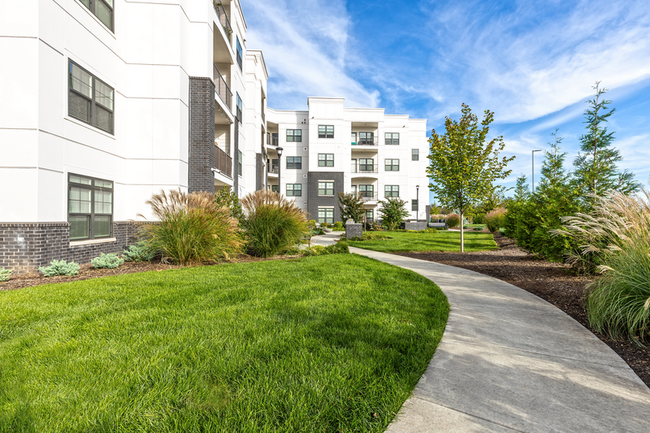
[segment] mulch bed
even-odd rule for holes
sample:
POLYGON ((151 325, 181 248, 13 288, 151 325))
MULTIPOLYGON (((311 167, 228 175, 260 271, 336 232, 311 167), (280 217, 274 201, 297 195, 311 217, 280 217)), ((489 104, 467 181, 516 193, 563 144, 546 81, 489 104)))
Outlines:
POLYGON ((583 302, 585 291, 585 286, 593 277, 575 275, 567 265, 545 261, 530 255, 518 248, 513 240, 497 233, 494 237, 500 249, 488 251, 459 253, 449 252, 420 252, 398 253, 400 255, 426 260, 471 270, 491 276, 519 287, 551 303, 583 325, 614 350, 630 366, 646 385, 650 386, 650 347, 642 348, 628 341, 616 341, 598 333, 589 327, 586 311, 583 302))

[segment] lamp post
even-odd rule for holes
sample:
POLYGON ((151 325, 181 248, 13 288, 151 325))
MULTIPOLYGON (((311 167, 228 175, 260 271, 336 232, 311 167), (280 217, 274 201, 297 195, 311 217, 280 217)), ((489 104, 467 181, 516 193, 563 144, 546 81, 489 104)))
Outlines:
POLYGON ((535 191, 534 172, 534 156, 535 152, 539 152, 542 150, 532 150, 532 191, 533 195, 535 191))
POLYGON ((416 185, 416 222, 418 222, 419 218, 418 212, 419 210, 419 185, 416 185))
POLYGON ((277 147, 276 149, 278 157, 278 193, 282 194, 281 193, 281 158, 283 150, 283 148, 281 147, 277 147))

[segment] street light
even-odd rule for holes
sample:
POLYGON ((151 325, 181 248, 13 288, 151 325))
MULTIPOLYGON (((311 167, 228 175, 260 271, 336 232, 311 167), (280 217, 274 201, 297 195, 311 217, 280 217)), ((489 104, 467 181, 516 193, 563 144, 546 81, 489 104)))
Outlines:
POLYGON ((416 222, 418 222, 418 218, 419 202, 419 185, 416 185, 416 222))
POLYGON ((532 150, 532 193, 534 194, 535 187, 534 176, 534 153, 537 152, 541 152, 541 150, 532 150))
POLYGON ((281 147, 277 147, 276 149, 278 157, 278 193, 282 194, 281 193, 281 158, 283 150, 283 148, 281 147))

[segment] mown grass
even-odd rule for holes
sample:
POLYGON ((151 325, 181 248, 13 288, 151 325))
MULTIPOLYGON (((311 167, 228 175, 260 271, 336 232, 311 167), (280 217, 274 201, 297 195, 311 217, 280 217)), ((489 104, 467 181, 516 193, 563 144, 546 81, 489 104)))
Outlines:
MULTIPOLYGON (((460 231, 440 231, 437 233, 424 233, 390 232, 380 232, 390 237, 390 239, 383 240, 363 241, 349 241, 350 246, 362 248, 382 252, 437 251, 460 251, 460 231)), ((465 252, 478 251, 496 249, 497 247, 492 234, 464 232, 465 246, 465 252)))
POLYGON ((280 261, 237 264, 125 275, 0 293, 0 432, 383 432, 421 376, 442 335, 449 309, 446 297, 433 283, 414 273, 355 255, 335 255, 280 261))

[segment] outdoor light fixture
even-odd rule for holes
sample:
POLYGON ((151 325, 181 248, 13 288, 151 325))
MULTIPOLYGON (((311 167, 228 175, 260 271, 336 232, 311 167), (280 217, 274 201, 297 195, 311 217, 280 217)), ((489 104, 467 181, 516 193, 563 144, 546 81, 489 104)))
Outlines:
POLYGON ((541 150, 532 150, 532 191, 533 195, 535 191, 534 172, 534 156, 535 152, 541 152, 541 150))
POLYGON ((281 194, 281 165, 282 167, 281 161, 281 157, 283 152, 283 148, 281 147, 277 147, 276 149, 278 157, 278 193, 281 194))

